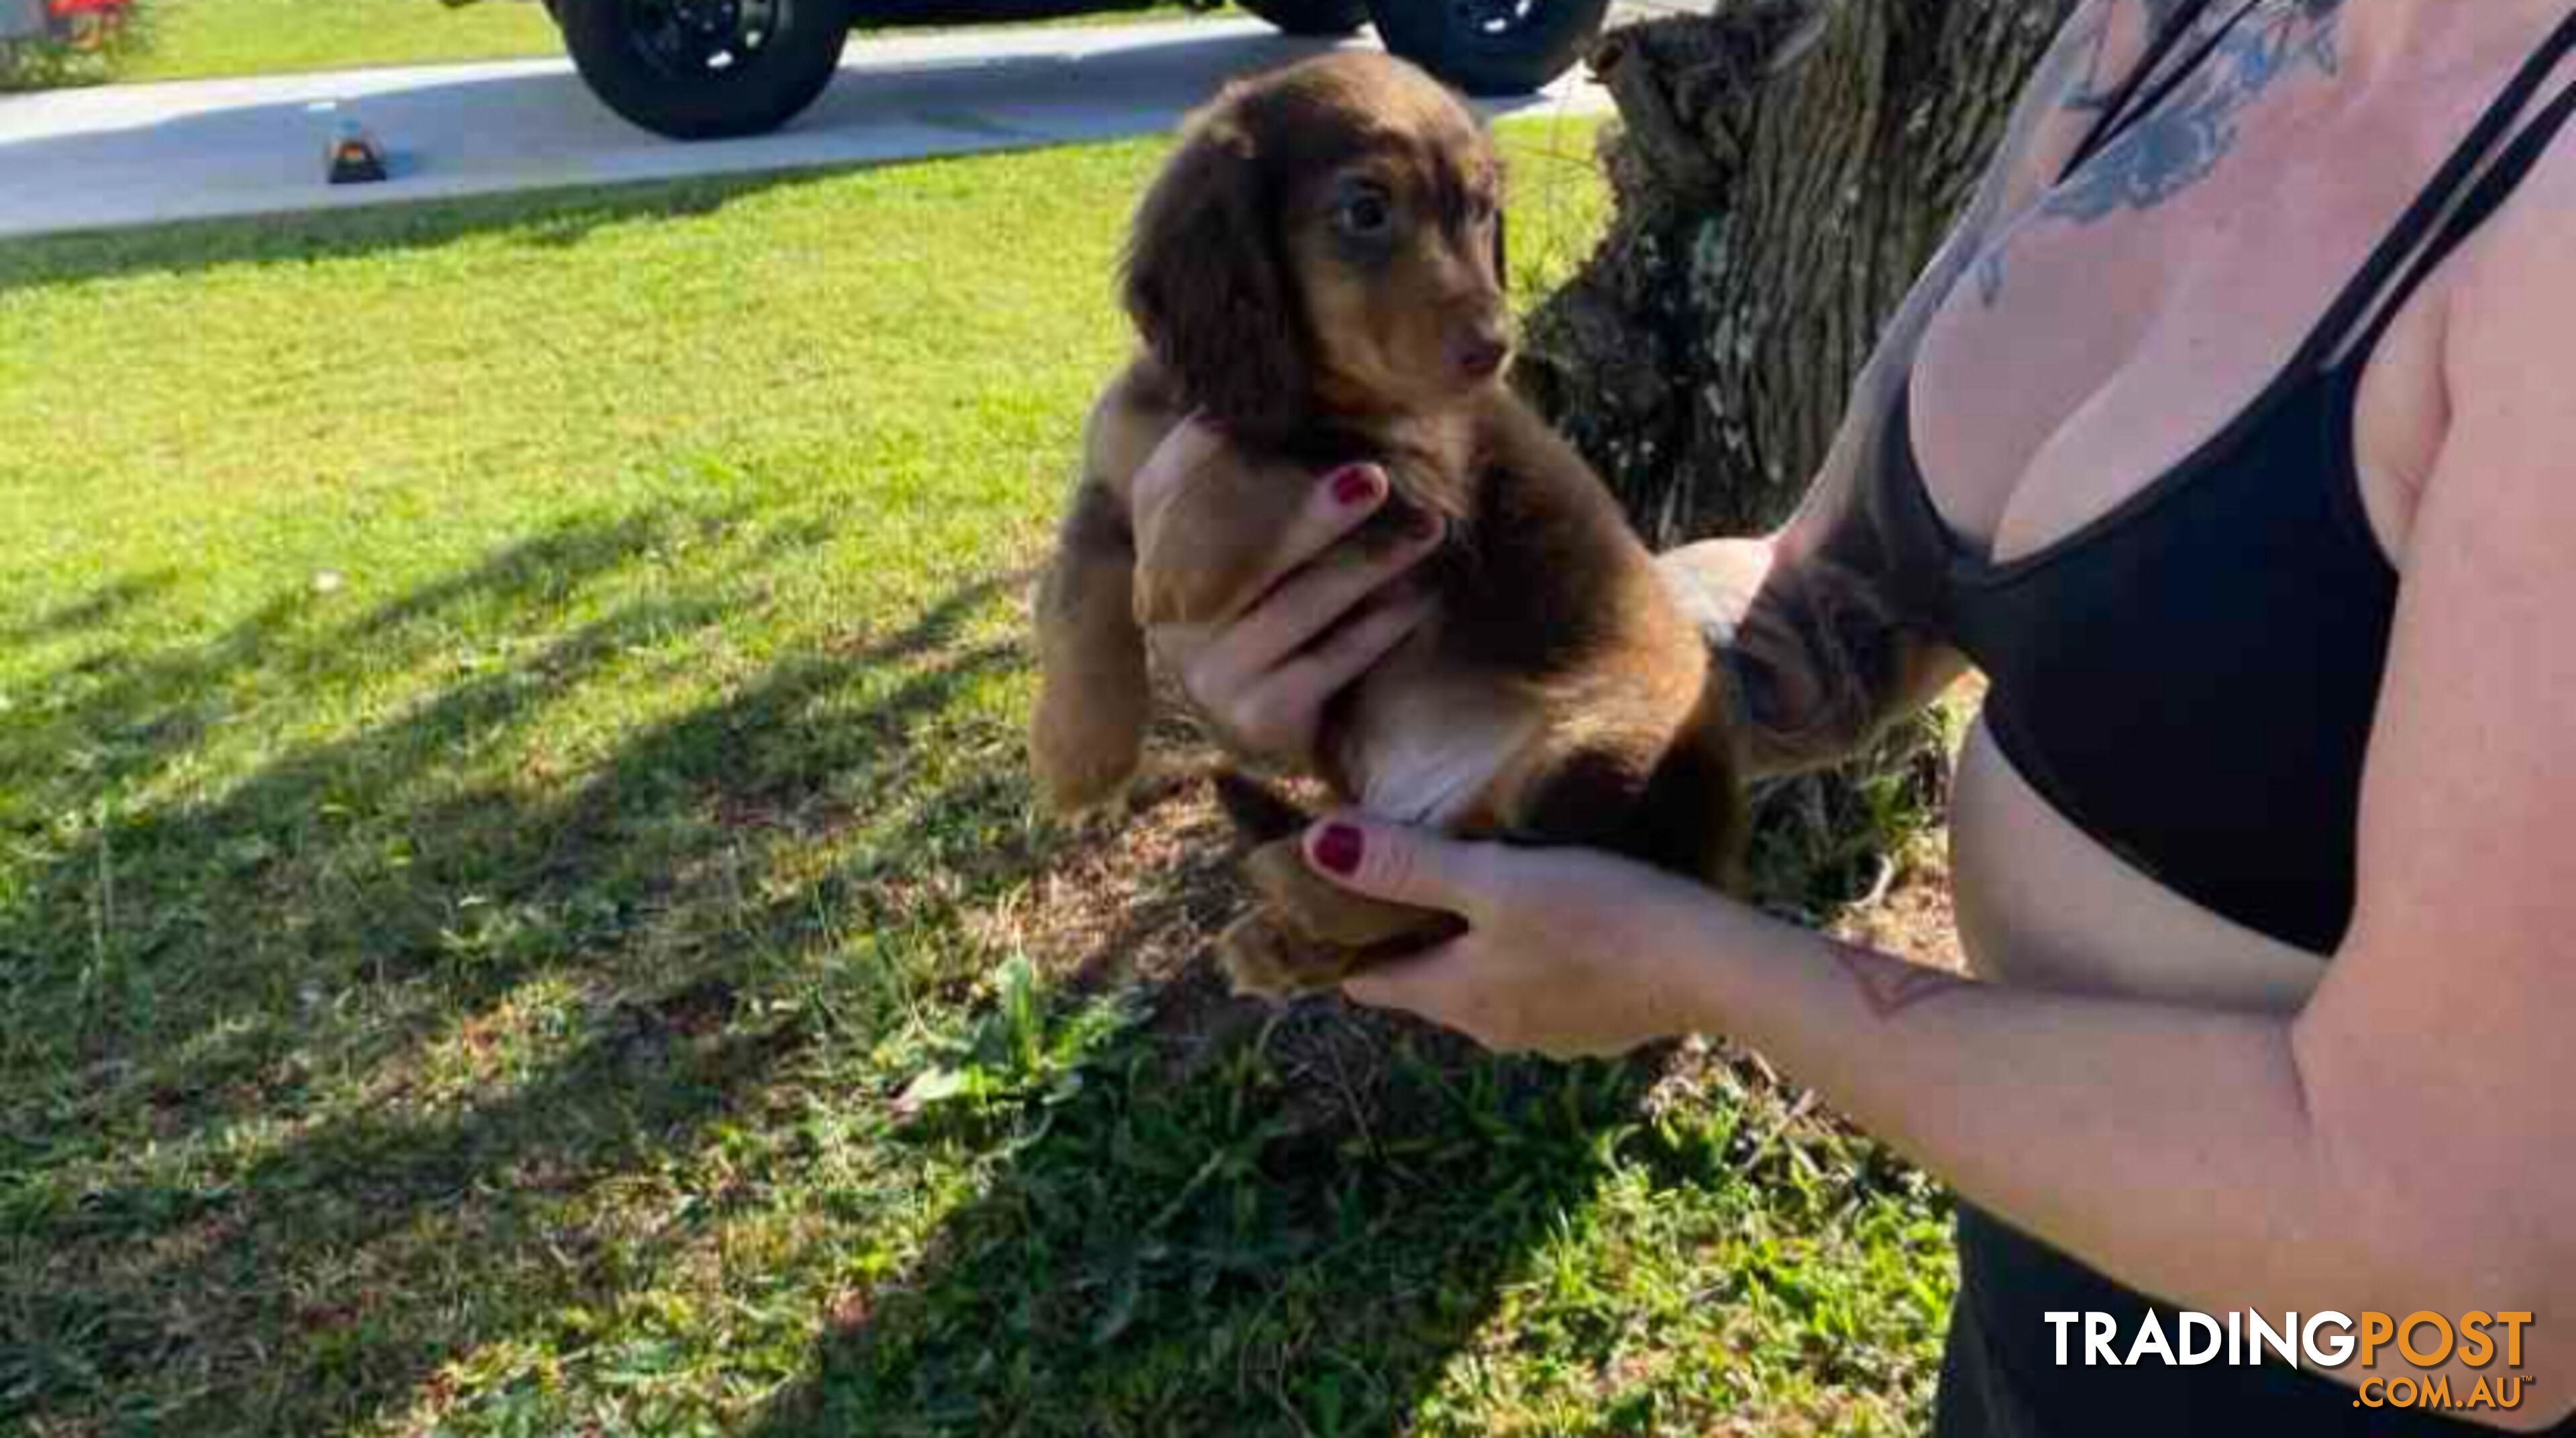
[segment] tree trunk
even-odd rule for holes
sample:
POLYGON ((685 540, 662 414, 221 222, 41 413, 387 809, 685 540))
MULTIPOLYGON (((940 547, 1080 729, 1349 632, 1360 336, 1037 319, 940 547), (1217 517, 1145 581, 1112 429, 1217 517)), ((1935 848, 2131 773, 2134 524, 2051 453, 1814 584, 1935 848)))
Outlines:
POLYGON ((1533 315, 1520 376, 1531 396, 1597 467, 1655 546, 1775 524, 1796 501, 1838 427, 1847 391, 1880 330, 1972 192, 2023 82, 2076 0, 1721 0, 1713 14, 1658 18, 1612 31, 1594 59, 1621 113, 1602 145, 1617 204, 1611 233, 1577 276, 1533 315))

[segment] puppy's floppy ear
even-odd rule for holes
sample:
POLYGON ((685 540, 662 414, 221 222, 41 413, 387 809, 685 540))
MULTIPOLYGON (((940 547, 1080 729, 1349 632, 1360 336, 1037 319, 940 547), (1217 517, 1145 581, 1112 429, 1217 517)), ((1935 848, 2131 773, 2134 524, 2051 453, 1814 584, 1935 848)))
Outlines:
POLYGON ((1263 417, 1284 417, 1303 402, 1307 377, 1304 325, 1282 256, 1283 236, 1265 158, 1233 95, 1225 97, 1193 120, 1180 147, 1151 186, 1136 215, 1125 264, 1124 303, 1154 356, 1178 379, 1188 402, 1221 422, 1257 427, 1263 417))

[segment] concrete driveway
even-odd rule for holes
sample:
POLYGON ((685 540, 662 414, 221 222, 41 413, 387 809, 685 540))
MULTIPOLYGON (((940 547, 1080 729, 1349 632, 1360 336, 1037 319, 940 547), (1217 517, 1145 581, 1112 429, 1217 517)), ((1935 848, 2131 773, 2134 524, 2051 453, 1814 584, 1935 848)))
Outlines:
MULTIPOLYGON (((846 165, 1160 132, 1230 76, 1320 53, 1329 43, 1287 39, 1254 21, 1187 21, 1106 28, 972 31, 913 38, 852 40, 838 80, 819 103, 784 131, 757 139, 679 144, 626 125, 590 96, 565 61, 547 60, 100 88, 0 99, 0 236, 704 174, 846 165), (357 117, 391 152, 391 181, 335 188, 323 182, 323 148, 342 117, 357 117)), ((1488 106, 1489 112, 1589 113, 1609 106, 1578 70, 1543 95, 1488 106)))

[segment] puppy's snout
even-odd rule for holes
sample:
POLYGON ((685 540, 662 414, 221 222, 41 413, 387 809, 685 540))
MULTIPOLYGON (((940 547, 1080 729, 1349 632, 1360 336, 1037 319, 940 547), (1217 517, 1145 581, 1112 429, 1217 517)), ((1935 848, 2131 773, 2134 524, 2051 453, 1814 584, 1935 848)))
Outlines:
POLYGON ((1479 380, 1491 377, 1501 369, 1509 357, 1511 348, 1508 333, 1500 322, 1492 321, 1464 327, 1452 337, 1451 346, 1454 361, 1461 372, 1470 378, 1479 380))

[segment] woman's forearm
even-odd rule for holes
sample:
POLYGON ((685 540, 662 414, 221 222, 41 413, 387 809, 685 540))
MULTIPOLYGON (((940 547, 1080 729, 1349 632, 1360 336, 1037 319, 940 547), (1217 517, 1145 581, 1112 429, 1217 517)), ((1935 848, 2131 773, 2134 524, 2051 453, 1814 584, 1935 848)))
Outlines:
MULTIPOLYGON (((2454 1315, 2514 1300, 2474 1281, 2463 1247, 2476 1239, 2368 1233, 2339 1195, 2336 1165, 2311 1121, 2288 1018, 2044 993, 1978 983, 1835 942, 1733 904, 1676 902, 1673 930, 1654 944, 1676 1015, 1693 1031, 1726 1031, 1761 1049, 1880 1138, 1953 1184, 1964 1196, 2136 1288, 2201 1311, 2441 1311, 2454 1315)), ((2460 1368, 2463 1391, 2479 1374, 2460 1368)))
POLYGON ((1735 906, 1706 910, 1675 953, 1693 1026, 1725 1030, 1755 1045, 1845 1109, 1862 1127, 1942 1175, 1983 1207, 2117 1270, 2133 1284, 2182 1300, 2241 1301, 2223 1287, 2254 1276, 2294 1245, 2280 1241, 2317 1214, 2299 1084, 2282 1018, 2047 994, 1985 984, 1853 947, 1735 906))

